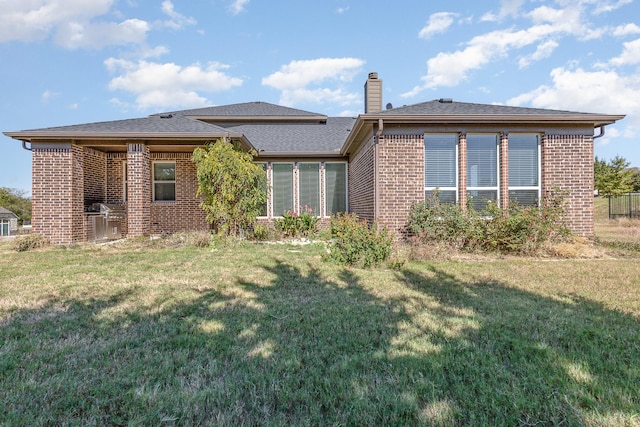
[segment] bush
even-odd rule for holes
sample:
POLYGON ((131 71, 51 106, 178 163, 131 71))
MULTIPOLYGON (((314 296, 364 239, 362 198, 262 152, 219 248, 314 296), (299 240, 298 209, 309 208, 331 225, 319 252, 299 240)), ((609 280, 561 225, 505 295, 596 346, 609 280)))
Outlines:
POLYGON ((546 242, 563 241, 570 233, 563 222, 564 208, 564 193, 557 193, 543 201, 540 207, 522 207, 513 202, 508 213, 502 210, 494 203, 488 203, 486 211, 478 212, 469 207, 465 212, 455 205, 439 204, 436 194, 426 202, 413 204, 407 221, 407 228, 419 242, 442 245, 457 250, 473 250, 496 251, 507 253, 531 254, 539 251, 546 242))
POLYGON ((327 259, 342 265, 350 265, 366 267, 379 264, 387 259, 391 251, 392 239, 385 228, 379 228, 375 223, 370 227, 366 221, 360 221, 355 214, 348 214, 344 213, 331 218, 331 239, 328 245, 327 259))
POLYGON ((16 237, 12 242, 11 246, 13 250, 20 252, 41 248, 47 246, 49 243, 47 239, 43 236, 39 234, 29 234, 16 237))
POLYGON ((301 207, 301 213, 297 214, 296 212, 288 211, 284 214, 282 218, 275 221, 275 228, 282 233, 284 237, 298 237, 296 236, 310 237, 316 235, 318 231, 318 223, 320 219, 319 217, 314 215, 312 209, 307 206, 301 207))

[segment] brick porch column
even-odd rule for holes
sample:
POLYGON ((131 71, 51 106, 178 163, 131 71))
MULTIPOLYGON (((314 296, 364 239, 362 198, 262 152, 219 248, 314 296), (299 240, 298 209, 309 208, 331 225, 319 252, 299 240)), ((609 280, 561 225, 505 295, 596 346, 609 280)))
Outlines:
POLYGON ((53 244, 69 244, 83 240, 84 233, 83 224, 84 198, 83 151, 81 147, 69 143, 56 146, 36 147, 32 148, 32 232, 43 235, 53 244))
POLYGON ((127 151, 127 167, 128 193, 127 197, 128 205, 127 209, 128 237, 147 236, 150 234, 151 224, 151 170, 150 153, 148 147, 142 143, 129 143, 127 151))

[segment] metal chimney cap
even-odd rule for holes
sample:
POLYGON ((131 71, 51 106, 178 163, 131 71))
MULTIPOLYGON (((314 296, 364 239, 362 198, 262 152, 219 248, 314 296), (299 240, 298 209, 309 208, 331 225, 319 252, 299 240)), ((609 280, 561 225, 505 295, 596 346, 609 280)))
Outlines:
POLYGON ((368 78, 371 79, 377 79, 378 77, 378 73, 376 72, 371 72, 368 74, 368 78))
POLYGON ((437 101, 440 103, 451 103, 453 102, 452 98, 441 98, 437 101))

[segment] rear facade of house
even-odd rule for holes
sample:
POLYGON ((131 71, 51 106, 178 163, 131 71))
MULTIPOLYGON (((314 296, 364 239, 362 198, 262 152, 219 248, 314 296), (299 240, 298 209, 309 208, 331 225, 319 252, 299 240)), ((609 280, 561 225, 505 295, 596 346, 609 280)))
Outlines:
POLYGON ((194 148, 217 140, 229 141, 256 152, 255 162, 263 165, 269 181, 269 197, 260 219, 268 222, 286 213, 310 210, 325 221, 336 212, 352 212, 365 219, 387 226, 394 233, 401 236, 411 204, 432 196, 435 190, 442 201, 482 209, 490 199, 504 208, 515 201, 522 205, 533 205, 556 190, 568 190, 567 222, 575 234, 593 236, 593 134, 625 116, 464 103, 445 98, 398 108, 382 108, 382 80, 372 72, 365 84, 365 112, 357 117, 332 117, 262 102, 254 102, 158 114, 143 118, 4 133, 20 141, 32 152, 32 232, 39 233, 58 244, 209 229, 197 196, 196 166, 191 159, 194 148))

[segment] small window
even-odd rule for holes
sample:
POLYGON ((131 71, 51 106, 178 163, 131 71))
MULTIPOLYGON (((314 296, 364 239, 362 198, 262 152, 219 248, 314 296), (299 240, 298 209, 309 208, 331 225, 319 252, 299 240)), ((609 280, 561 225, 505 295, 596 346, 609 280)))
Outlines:
POLYGON ((176 169, 175 162, 153 162, 153 201, 176 201, 176 169))
POLYGON ((9 220, 1 219, 0 222, 0 236, 8 236, 10 235, 9 220))
POLYGON ((346 163, 339 163, 325 163, 325 173, 326 215, 329 216, 332 214, 347 211, 347 167, 346 163))

